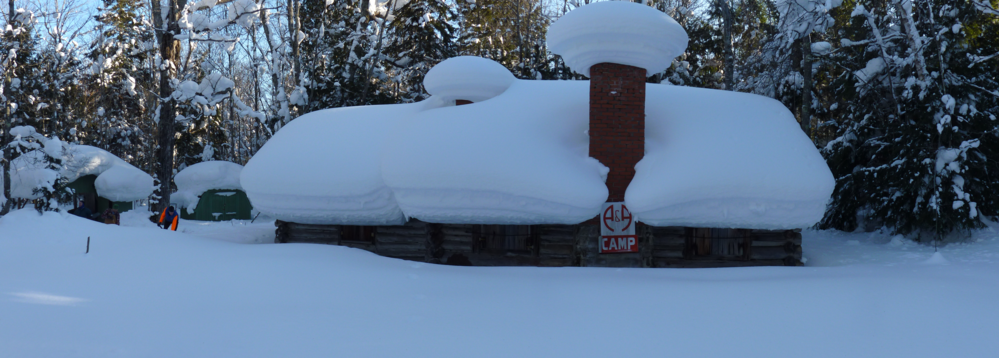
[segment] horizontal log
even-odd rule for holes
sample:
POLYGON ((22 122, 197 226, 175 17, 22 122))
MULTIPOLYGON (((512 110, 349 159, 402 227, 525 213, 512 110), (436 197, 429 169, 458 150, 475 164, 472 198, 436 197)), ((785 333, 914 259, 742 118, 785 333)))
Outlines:
POLYGON ((793 250, 789 251, 782 247, 755 247, 751 250, 751 254, 750 258, 756 260, 770 260, 782 259, 789 257, 800 258, 800 250, 793 250))
POLYGON ((661 250, 659 249, 653 250, 652 255, 655 258, 683 258, 683 249, 681 248, 678 250, 674 249, 668 250, 661 250))
POLYGON ((313 240, 338 241, 339 239, 338 235, 319 234, 315 234, 296 232, 290 232, 285 236, 290 239, 313 240))
POLYGON ((796 242, 789 240, 778 241, 774 240, 775 241, 769 241, 755 240, 751 242, 751 246, 755 248, 758 247, 782 247, 789 244, 794 245, 800 245, 800 242, 796 242))
POLYGON ((376 235, 376 241, 380 244, 384 243, 387 244, 398 244, 421 243, 426 242, 428 238, 425 236, 398 236, 394 235, 390 236, 384 235, 376 235))
POLYGON ((427 235, 427 230, 419 228, 399 227, 377 227, 376 233, 380 235, 395 235, 406 236, 427 235))
POLYGON ((575 251, 574 246, 566 245, 551 245, 547 246, 543 244, 539 249, 540 256, 559 255, 572 255, 575 251))
POLYGON ((442 227, 442 232, 447 236, 472 236, 472 229, 466 225, 458 226, 446 225, 442 227))
MULTIPOLYGON (((685 239, 665 240, 661 240, 655 239, 651 241, 651 246, 656 247, 683 247, 687 245, 687 240, 685 239)), ((640 242, 640 243, 648 245, 648 242, 640 242)))

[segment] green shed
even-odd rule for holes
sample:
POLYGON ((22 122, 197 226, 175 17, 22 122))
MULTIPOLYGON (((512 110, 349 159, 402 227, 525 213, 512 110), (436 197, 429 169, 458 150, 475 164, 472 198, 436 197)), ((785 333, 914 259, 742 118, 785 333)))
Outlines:
POLYGON ((95 213, 100 213, 116 204, 117 204, 121 213, 133 209, 133 202, 129 201, 121 201, 117 202, 98 196, 95 184, 97 175, 85 175, 68 184, 67 187, 73 189, 75 194, 74 207, 78 206, 80 201, 83 201, 88 208, 95 213))
POLYGON ((189 213, 187 208, 180 209, 182 219, 189 220, 212 221, 224 221, 236 219, 251 219, 251 211, 252 207, 249 200, 246 195, 242 190, 229 189, 212 189, 204 192, 199 198, 197 205, 193 211, 193 213, 189 213))

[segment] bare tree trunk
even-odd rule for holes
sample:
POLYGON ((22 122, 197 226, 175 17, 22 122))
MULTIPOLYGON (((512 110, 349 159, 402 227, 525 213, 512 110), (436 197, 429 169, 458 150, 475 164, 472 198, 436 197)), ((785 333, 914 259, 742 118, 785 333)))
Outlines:
POLYGON ((277 73, 274 67, 278 62, 274 60, 277 55, 275 46, 273 42, 271 31, 269 24, 269 15, 267 9, 264 9, 261 14, 261 24, 265 33, 265 39, 268 45, 271 55, 272 60, 270 68, 270 74, 272 85, 272 96, 277 102, 277 97, 280 92, 280 84, 277 73))
POLYGON ((159 38, 160 52, 163 64, 160 70, 160 109, 159 113, 157 158, 158 166, 156 174, 159 184, 155 194, 159 199, 155 211, 160 211, 170 205, 172 175, 174 167, 176 105, 172 97, 172 89, 170 83, 180 56, 180 45, 174 36, 180 32, 178 22, 180 15, 180 10, 186 6, 186 0, 169 0, 169 7, 165 24, 160 16, 155 16, 159 4, 153 3, 155 21, 161 23, 156 27, 162 32, 159 38))
MULTIPOLYGON (((372 75, 377 62, 381 56, 383 37, 388 25, 388 20, 394 9, 396 1, 394 0, 389 0, 387 9, 380 26, 379 27, 379 35, 377 41, 374 55, 370 60, 370 64, 366 70, 366 73, 364 79, 364 83, 362 87, 362 94, 360 104, 363 105, 366 101, 368 94, 372 75)), ((376 18, 371 21, 375 21, 376 18)))
POLYGON ((811 131, 811 112, 812 98, 811 94, 813 85, 812 74, 811 41, 808 35, 801 38, 802 64, 801 69, 803 77, 802 99, 801 110, 801 127, 805 134, 812 138, 811 131))
POLYGON ((301 76, 300 44, 302 40, 299 35, 301 28, 300 20, 301 22, 300 10, 301 6, 298 0, 289 0, 288 8, 289 24, 289 32, 291 32, 291 45, 295 75, 294 82, 296 86, 300 83, 301 76))
MULTIPOLYGON (((10 211, 13 200, 11 197, 11 180, 9 172, 12 155, 11 151, 7 146, 12 141, 11 130, 12 115, 10 105, 6 105, 6 115, 3 122, 3 134, 0 138, 0 150, 3 154, 1 170, 2 170, 3 188, 3 193, 5 201, 0 209, 0 215, 5 215, 10 211)), ((9 96, 13 94, 9 91, 10 76, 10 69, 4 68, 5 75, 3 86, 7 87, 4 93, 9 96)), ((8 14, 8 24, 13 24, 14 9, 14 0, 8 0, 9 9, 8 14)))
POLYGON ((732 40, 733 24, 733 14, 728 0, 718 0, 723 17, 723 31, 724 65, 724 81, 725 89, 730 91, 734 90, 734 78, 735 72, 734 67, 734 52, 732 40))

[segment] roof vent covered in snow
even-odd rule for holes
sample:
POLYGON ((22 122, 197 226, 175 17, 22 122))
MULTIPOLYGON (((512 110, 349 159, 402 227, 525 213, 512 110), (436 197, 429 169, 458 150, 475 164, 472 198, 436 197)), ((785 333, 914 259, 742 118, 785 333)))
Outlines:
POLYGON ((506 91, 515 79, 508 69, 494 61, 474 56, 460 56, 443 61, 429 70, 424 79, 423 83, 428 93, 446 101, 463 100, 478 102, 492 98, 506 91))

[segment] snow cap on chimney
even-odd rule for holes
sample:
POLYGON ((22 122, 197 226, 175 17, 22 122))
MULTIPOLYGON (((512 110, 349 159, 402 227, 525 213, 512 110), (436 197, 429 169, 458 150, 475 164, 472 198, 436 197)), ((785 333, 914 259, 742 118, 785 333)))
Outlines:
POLYGON ((624 1, 609 1, 592 3, 575 9, 564 15, 549 27, 547 34, 547 43, 552 52, 560 55, 572 70, 590 76, 590 67, 599 63, 612 63, 625 65, 646 69, 646 76, 660 72, 669 67, 673 59, 683 53, 687 46, 688 36, 684 29, 674 20, 664 13, 646 5, 624 1))
POLYGON ((475 102, 483 101, 503 93, 514 82, 515 78, 505 67, 491 60, 474 56, 459 56, 443 61, 429 70, 424 79, 423 84, 428 93, 445 101, 464 100, 475 102))

